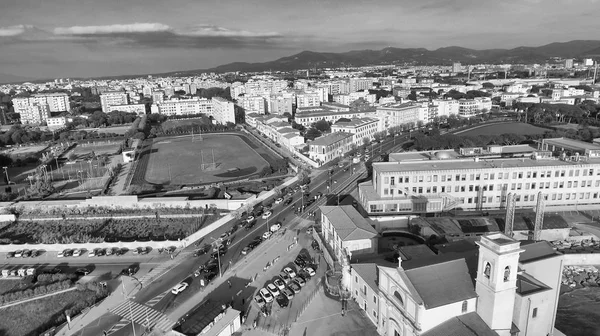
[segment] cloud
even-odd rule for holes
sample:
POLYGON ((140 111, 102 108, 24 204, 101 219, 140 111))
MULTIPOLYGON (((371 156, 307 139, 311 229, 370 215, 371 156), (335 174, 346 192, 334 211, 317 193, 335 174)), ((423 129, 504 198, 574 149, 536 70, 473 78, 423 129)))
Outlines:
POLYGON ((29 29, 33 29, 33 26, 27 25, 15 25, 17 26, 4 27, 0 27, 0 37, 12 37, 20 35, 24 33, 29 29))
POLYGON ((134 23, 132 24, 121 24, 98 26, 82 26, 62 27, 58 27, 53 30, 54 34, 59 35, 99 35, 122 34, 139 34, 148 33, 167 32, 172 30, 171 26, 159 23, 134 23))
POLYGON ((176 31, 176 33, 180 35, 187 36, 199 36, 222 37, 245 37, 258 38, 281 37, 282 35, 276 32, 253 32, 242 30, 234 30, 221 27, 213 25, 197 25, 191 27, 187 30, 176 31))

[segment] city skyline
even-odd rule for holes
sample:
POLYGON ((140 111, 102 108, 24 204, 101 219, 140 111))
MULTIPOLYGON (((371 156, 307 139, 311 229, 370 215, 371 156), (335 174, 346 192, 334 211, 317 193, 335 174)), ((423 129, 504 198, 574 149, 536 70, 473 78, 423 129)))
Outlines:
POLYGON ((156 1, 130 0, 125 6, 112 0, 103 2, 63 0, 43 4, 31 0, 8 3, 0 14, 0 73, 28 78, 85 77, 143 73, 154 73, 192 69, 205 69, 232 62, 261 62, 273 60, 305 50, 332 52, 392 47, 422 47, 430 49, 456 45, 475 49, 512 48, 520 46, 535 46, 578 39, 593 39, 592 33, 600 24, 592 20, 584 20, 599 6, 596 0, 574 2, 566 0, 557 5, 540 8, 544 3, 536 0, 481 4, 470 0, 463 0, 451 3, 395 1, 343 1, 331 0, 300 3, 288 1, 229 2, 217 3, 182 1, 169 5, 156 1), (564 6, 569 6, 569 11, 564 11, 564 6), (458 20, 466 16, 470 20, 458 20))

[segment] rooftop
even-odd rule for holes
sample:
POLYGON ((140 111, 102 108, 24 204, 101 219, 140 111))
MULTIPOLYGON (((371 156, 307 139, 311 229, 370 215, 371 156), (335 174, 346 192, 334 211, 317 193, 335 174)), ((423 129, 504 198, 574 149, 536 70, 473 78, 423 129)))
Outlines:
POLYGON ((542 143, 561 147, 576 150, 600 150, 600 145, 595 144, 577 140, 562 137, 560 138, 556 138, 542 139, 542 143))
POLYGON ((372 118, 354 118, 349 121, 339 121, 335 123, 332 127, 359 127, 369 123, 378 122, 378 119, 372 118))
POLYGON ((525 272, 522 273, 517 275, 517 279, 516 284, 517 287, 516 292, 522 296, 528 295, 547 290, 552 289, 543 283, 536 279, 532 276, 525 272))
POLYGON ((378 278, 377 280, 378 275, 377 264, 375 263, 366 263, 362 264, 352 264, 351 266, 353 271, 360 276, 373 291, 378 292, 378 278))
POLYGON ((336 132, 318 138, 308 144, 310 145, 314 145, 327 146, 343 140, 350 137, 351 139, 353 136, 353 134, 344 132, 336 132))
POLYGON ((222 304, 208 300, 201 303, 192 309, 186 316, 185 320, 178 326, 174 330, 186 335, 199 335, 207 327, 216 320, 220 320, 215 323, 213 327, 217 325, 222 320, 226 320, 230 322, 236 314, 239 316, 240 312, 233 309, 224 307, 222 304))
POLYGON ((470 299, 477 297, 469 270, 465 259, 454 260, 437 263, 404 271, 407 276, 418 293, 423 300, 426 309, 430 309, 445 305, 470 299))
POLYGON ((351 205, 346 205, 342 206, 321 206, 320 209, 322 213, 329 221, 342 241, 358 240, 363 239, 370 239, 377 236, 377 232, 371 225, 368 220, 361 216, 359 212, 351 205))
POLYGON ((554 257, 560 256, 560 254, 551 246, 549 242, 545 241, 533 242, 535 241, 522 241, 520 248, 524 250, 519 257, 519 262, 524 264, 541 260, 554 257))
POLYGON ((469 313, 454 317, 444 322, 422 334, 422 336, 495 336, 499 335, 489 327, 476 312, 469 313))

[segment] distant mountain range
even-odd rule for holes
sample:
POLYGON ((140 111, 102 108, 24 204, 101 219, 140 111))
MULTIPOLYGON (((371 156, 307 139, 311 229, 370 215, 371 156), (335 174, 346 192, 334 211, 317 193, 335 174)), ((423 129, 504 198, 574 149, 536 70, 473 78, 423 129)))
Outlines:
POLYGON ((0 84, 11 83, 17 83, 24 82, 30 80, 30 78, 19 76, 9 74, 1 73, 0 74, 0 84))
POLYGON ((379 50, 361 50, 338 53, 304 51, 294 55, 263 63, 251 63, 237 62, 223 65, 203 71, 216 72, 228 72, 237 71, 248 72, 277 71, 287 71, 299 69, 350 66, 360 66, 390 64, 441 65, 449 65, 454 62, 460 62, 464 64, 479 64, 483 63, 498 64, 508 63, 513 64, 519 64, 544 63, 552 57, 571 58, 600 58, 600 40, 576 40, 568 42, 553 43, 537 47, 519 47, 512 49, 495 49, 477 50, 454 46, 430 50, 422 48, 396 48, 390 47, 379 50))

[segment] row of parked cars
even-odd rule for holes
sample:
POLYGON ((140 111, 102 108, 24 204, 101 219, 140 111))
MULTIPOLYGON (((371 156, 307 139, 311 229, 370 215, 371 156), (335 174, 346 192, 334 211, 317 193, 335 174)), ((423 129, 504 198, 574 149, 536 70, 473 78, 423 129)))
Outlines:
POLYGON ((295 295, 299 293, 306 284, 316 273, 312 267, 305 267, 296 272, 290 267, 285 267, 274 281, 266 283, 264 287, 260 289, 258 294, 254 297, 254 301, 261 307, 268 303, 276 301, 281 308, 287 307, 295 295))
POLYGON ((46 251, 33 249, 34 250, 25 249, 23 250, 18 250, 14 252, 9 252, 5 255, 7 259, 12 258, 34 258, 40 256, 46 251))

